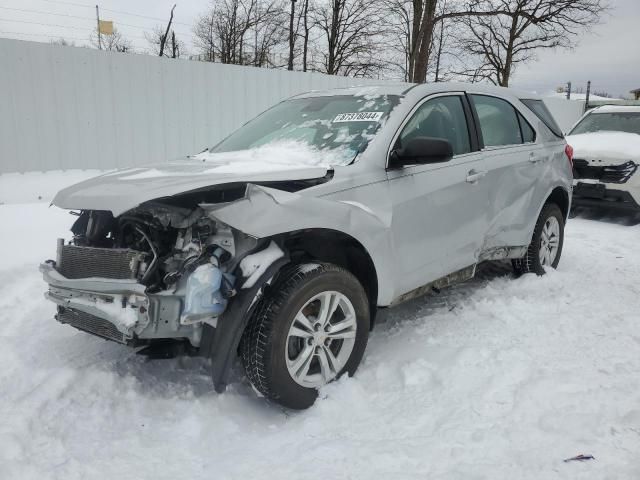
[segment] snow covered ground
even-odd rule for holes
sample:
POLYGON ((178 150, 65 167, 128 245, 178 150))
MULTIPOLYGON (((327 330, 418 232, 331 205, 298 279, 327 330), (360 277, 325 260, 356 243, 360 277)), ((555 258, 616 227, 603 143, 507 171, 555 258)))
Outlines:
POLYGON ((529 275, 514 280, 503 267, 488 268, 473 282, 400 307, 373 331, 363 364, 354 378, 346 378, 323 389, 322 398, 307 412, 288 412, 259 400, 238 371, 227 393, 218 396, 212 389, 206 361, 196 358, 148 361, 124 347, 89 336, 53 321, 54 307, 42 298, 44 286, 36 267, 40 260, 54 256, 55 238, 64 235, 72 220, 67 213, 43 203, 12 203, 9 199, 0 211, 0 479, 228 479, 245 478, 340 479, 639 479, 640 471, 640 225, 617 218, 579 218, 570 220, 560 269, 541 278, 529 275), (562 459, 582 453, 595 455, 595 461, 563 463, 562 459))

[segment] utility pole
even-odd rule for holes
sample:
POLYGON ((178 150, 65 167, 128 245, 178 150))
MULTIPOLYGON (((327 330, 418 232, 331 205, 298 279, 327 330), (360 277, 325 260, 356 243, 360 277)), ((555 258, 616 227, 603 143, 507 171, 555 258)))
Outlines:
POLYGON ((589 80, 587 83, 586 95, 585 104, 585 112, 588 110, 589 106, 589 102, 591 85, 591 81, 589 80))
POLYGON ((566 95, 566 97, 569 101, 571 97, 571 92, 572 84, 570 80, 567 84, 566 95))
POLYGON ((98 41, 99 49, 102 50, 101 33, 100 29, 100 25, 99 8, 97 4, 96 7, 96 11, 97 27, 98 41))

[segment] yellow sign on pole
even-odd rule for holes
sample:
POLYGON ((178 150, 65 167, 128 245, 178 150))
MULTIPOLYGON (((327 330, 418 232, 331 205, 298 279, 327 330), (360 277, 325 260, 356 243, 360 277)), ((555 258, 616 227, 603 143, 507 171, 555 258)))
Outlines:
POLYGON ((100 20, 99 23, 99 30, 100 34, 107 35, 112 35, 113 33, 113 21, 106 21, 100 20))

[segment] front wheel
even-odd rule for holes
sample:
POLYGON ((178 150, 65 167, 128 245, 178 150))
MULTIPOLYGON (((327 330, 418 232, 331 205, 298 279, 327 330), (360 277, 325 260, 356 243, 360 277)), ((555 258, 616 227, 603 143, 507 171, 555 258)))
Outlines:
POLYGON ((330 264, 305 264, 286 267, 280 274, 256 310, 242 339, 240 350, 242 362, 248 378, 254 387, 267 398, 289 408, 302 409, 311 406, 317 397, 317 389, 346 373, 352 375, 360 363, 367 343, 369 327, 369 308, 366 294, 360 283, 351 273, 340 267, 330 264))
POLYGON ((513 261, 514 270, 519 274, 532 272, 542 276, 545 272, 544 267, 551 267, 555 269, 559 263, 562 251, 564 238, 564 217, 559 207, 553 203, 548 203, 543 208, 537 221, 532 238, 532 240, 524 257, 513 261))

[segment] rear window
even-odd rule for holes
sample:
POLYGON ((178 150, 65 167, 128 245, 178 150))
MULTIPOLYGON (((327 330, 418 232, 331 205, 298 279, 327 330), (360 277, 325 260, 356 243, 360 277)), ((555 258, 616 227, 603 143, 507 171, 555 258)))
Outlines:
POLYGON ((549 129, 554 135, 562 139, 564 136, 561 129, 557 124, 554 119, 552 115, 542 100, 525 99, 521 99, 521 102, 529 108, 549 129))
POLYGON ((516 112, 515 108, 509 103, 502 99, 494 97, 474 94, 471 98, 477 114, 483 139, 484 145, 488 147, 497 146, 517 145, 523 143, 522 134, 516 112))

